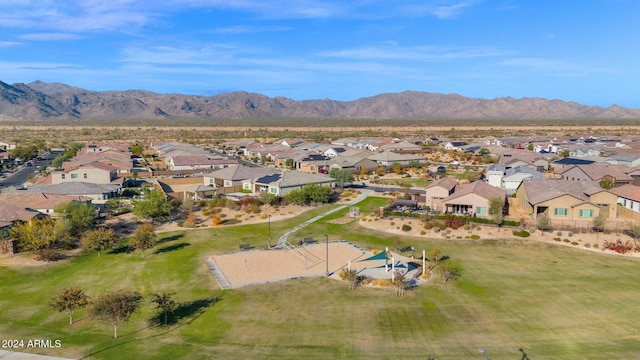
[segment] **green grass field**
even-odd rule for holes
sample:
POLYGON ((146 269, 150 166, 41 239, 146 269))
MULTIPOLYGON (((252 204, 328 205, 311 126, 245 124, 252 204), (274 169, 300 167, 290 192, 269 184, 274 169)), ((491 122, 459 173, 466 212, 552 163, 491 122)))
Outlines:
MULTIPOLYGON (((160 235, 161 243, 143 259, 138 252, 106 253, 98 258, 95 253, 84 254, 49 266, 23 269, 0 268, 0 339, 61 339, 62 347, 58 349, 15 349, 32 352, 75 358, 106 359, 209 359, 213 358, 302 359, 351 358, 368 359, 425 358, 448 359, 484 359, 477 349, 484 348, 492 359, 521 359, 520 347, 524 348, 530 359, 619 359, 636 358, 640 347, 640 324, 637 319, 640 307, 636 302, 640 293, 640 260, 527 241, 485 240, 401 239, 418 250, 438 247, 463 269, 462 279, 449 283, 429 283, 398 297, 393 296, 393 290, 361 287, 349 292, 346 284, 325 278, 305 279, 220 291, 202 260, 202 255, 236 251, 240 242, 266 248, 267 224, 260 224, 165 233, 160 235), (85 310, 77 311, 74 325, 69 325, 66 314, 55 312, 46 305, 53 293, 66 286, 81 286, 91 297, 116 289, 136 289, 146 295, 159 290, 175 290, 180 306, 176 312, 178 319, 166 326, 158 324, 159 314, 147 301, 128 323, 119 325, 119 338, 112 339, 112 326, 89 319, 85 310)), ((330 240, 347 239, 364 248, 392 247, 396 237, 359 228, 356 221, 343 225, 333 224, 323 219, 294 235, 321 238, 328 233, 330 240)), ((296 218, 271 224, 272 238, 277 238, 288 229, 329 208, 315 209, 296 218)), ((359 205, 365 213, 384 203, 387 199, 371 198, 359 205)))

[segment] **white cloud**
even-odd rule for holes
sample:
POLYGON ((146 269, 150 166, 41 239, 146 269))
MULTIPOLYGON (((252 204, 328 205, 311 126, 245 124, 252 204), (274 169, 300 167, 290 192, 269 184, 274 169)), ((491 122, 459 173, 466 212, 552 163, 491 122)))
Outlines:
POLYGON ((76 34, 62 33, 32 33, 28 34, 19 35, 19 38, 26 40, 47 41, 57 41, 72 40, 76 40, 82 37, 76 34))
POLYGON ((542 58, 515 58, 503 61, 499 64, 505 66, 543 73, 561 76, 581 76, 594 73, 616 73, 616 71, 614 70, 597 66, 591 66, 570 60, 542 58))
POLYGON ((488 48, 467 48, 432 46, 418 46, 412 47, 390 46, 369 46, 321 53, 321 56, 356 59, 370 59, 393 60, 430 61, 477 58, 503 56, 508 54, 506 52, 488 48))
POLYGON ((239 25, 225 28, 220 28, 215 30, 216 33, 227 34, 227 33, 246 34, 253 33, 266 32, 289 31, 295 28, 288 26, 257 26, 243 25, 239 25))
POLYGON ((1 41, 0 42, 0 48, 7 48, 20 45, 20 43, 19 42, 1 41))

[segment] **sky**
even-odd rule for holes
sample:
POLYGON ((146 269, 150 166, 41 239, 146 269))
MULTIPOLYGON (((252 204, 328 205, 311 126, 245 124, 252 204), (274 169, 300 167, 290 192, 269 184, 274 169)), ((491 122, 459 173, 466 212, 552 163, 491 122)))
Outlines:
POLYGON ((155 92, 210 96, 233 91, 255 92, 271 97, 282 96, 296 100, 329 99, 344 101, 407 90, 459 95, 482 99, 536 97, 576 102, 580 104, 607 107, 613 105, 640 108, 640 25, 640 1, 630 0, 289 0, 0 0, 0 81, 7 83, 58 82, 91 90, 147 90, 155 92))

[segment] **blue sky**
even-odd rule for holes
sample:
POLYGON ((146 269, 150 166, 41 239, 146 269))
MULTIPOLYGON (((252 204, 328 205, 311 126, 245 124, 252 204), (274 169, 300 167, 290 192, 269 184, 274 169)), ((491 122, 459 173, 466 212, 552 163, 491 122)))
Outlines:
POLYGON ((92 90, 148 90, 160 93, 178 93, 210 96, 223 92, 240 90, 301 100, 327 98, 346 101, 380 94, 412 90, 490 99, 501 97, 538 97, 576 102, 587 105, 640 107, 639 27, 640 1, 632 0, 405 0, 357 0, 327 1, 305 0, 0 0, 0 80, 8 83, 33 81, 60 82, 92 90))

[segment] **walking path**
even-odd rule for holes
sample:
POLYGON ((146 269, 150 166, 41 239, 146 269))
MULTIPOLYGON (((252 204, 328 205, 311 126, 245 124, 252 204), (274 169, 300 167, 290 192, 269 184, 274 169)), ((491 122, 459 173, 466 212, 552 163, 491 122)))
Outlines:
POLYGON ((324 217, 341 210, 349 206, 351 206, 360 202, 367 198, 373 191, 369 190, 363 190, 361 194, 357 198, 350 202, 328 211, 315 217, 300 224, 294 228, 288 231, 279 238, 275 248, 285 248, 287 240, 291 234, 305 227, 314 222, 319 220, 324 217))

